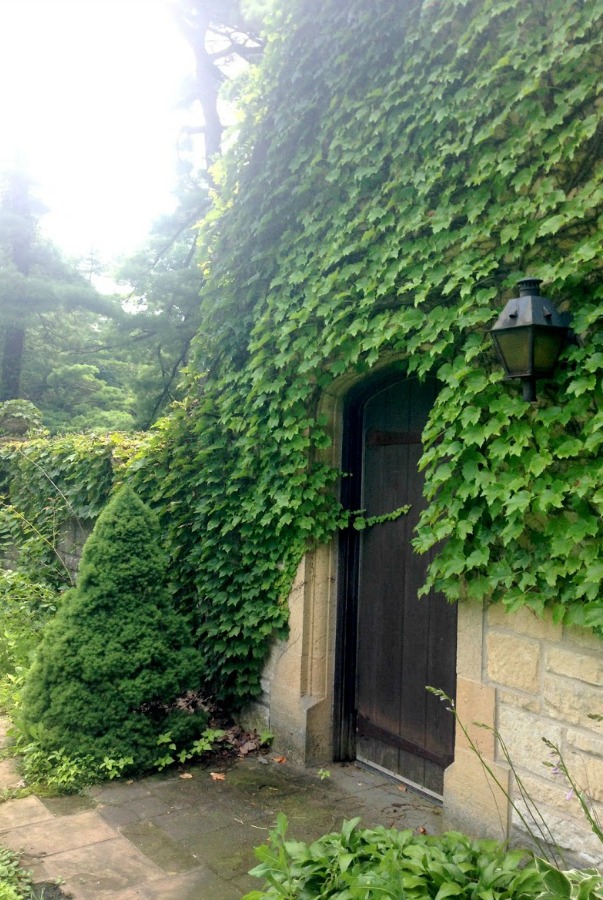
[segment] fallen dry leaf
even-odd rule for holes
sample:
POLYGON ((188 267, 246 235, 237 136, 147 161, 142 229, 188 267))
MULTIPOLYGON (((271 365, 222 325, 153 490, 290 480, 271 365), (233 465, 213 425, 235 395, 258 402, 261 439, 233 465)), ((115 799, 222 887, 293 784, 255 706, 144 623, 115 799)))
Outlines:
POLYGON ((223 773, 211 772, 210 774, 212 779, 215 781, 224 781, 225 779, 225 774, 223 773))
POLYGON ((192 779, 193 777, 194 776, 190 773, 183 773, 178 776, 182 779, 192 779))
POLYGON ((400 785, 399 787, 398 785, 398 790, 402 792, 406 792, 407 791, 407 787, 404 785, 400 785))
POLYGON ((276 756, 271 759, 276 763, 282 764, 287 762, 287 758, 284 756, 276 756))
POLYGON ((417 830, 418 833, 423 835, 427 834, 426 828, 421 826, 422 827, 418 827, 417 830))
POLYGON ((254 751, 258 749, 258 742, 249 740, 244 743, 240 748, 240 753, 244 755, 250 752, 254 751))

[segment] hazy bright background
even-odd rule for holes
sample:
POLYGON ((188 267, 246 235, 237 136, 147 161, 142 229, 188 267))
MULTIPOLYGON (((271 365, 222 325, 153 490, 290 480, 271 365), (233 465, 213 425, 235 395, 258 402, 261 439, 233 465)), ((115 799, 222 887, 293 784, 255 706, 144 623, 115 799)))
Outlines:
POLYGON ((38 186, 38 194, 52 211, 42 220, 46 233, 69 255, 86 255, 93 247, 104 260, 133 251, 143 240, 153 219, 173 206, 170 192, 174 181, 177 137, 183 116, 175 111, 182 79, 194 69, 192 53, 171 19, 165 0, 0 0, 0 170, 13 162, 17 153, 38 186))

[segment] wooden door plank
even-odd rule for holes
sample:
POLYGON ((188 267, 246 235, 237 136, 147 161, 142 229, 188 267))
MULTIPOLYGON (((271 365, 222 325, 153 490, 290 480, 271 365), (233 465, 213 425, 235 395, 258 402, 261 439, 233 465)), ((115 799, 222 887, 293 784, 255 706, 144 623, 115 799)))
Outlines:
POLYGON ((415 555, 410 542, 423 505, 423 478, 417 467, 421 454, 420 436, 435 397, 435 381, 421 389, 415 380, 407 379, 376 394, 365 404, 363 416, 362 507, 368 516, 379 516, 405 504, 412 504, 409 515, 365 530, 360 537, 356 666, 357 754, 435 793, 442 793, 443 771, 452 757, 454 719, 425 688, 428 683, 454 694, 455 644, 455 607, 448 607, 441 596, 416 597, 424 581, 427 559, 415 555))

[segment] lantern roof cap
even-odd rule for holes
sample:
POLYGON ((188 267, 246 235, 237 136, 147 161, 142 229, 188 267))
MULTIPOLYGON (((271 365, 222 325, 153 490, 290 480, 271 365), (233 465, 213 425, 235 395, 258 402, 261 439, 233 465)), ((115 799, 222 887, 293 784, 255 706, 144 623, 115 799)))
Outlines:
POLYGON ((531 326, 556 327, 567 327, 566 316, 558 313, 552 301, 540 294, 541 279, 525 278, 518 281, 520 295, 508 301, 493 327, 494 331, 502 329, 531 326))

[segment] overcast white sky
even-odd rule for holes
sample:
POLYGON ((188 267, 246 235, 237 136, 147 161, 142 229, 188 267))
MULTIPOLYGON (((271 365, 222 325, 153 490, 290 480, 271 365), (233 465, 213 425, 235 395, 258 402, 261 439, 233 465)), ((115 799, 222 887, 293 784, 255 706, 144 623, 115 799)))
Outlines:
POLYGON ((39 186, 39 194, 51 211, 43 220, 45 231, 69 255, 85 255, 93 246, 106 258, 133 251, 144 239, 153 219, 170 208, 176 158, 175 145, 183 114, 174 111, 182 78, 193 71, 192 54, 170 17, 166 0, 0 0, 0 169, 11 163, 17 153, 21 154, 26 167, 39 186))

